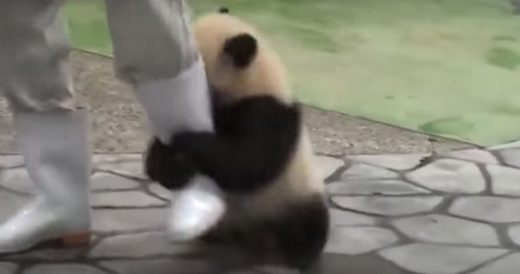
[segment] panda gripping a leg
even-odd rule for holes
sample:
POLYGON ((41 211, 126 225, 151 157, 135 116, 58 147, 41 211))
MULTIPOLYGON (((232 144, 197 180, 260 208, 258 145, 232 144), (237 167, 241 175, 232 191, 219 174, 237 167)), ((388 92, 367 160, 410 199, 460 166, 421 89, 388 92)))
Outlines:
POLYGON ((329 227, 329 215, 324 199, 324 184, 314 168, 312 147, 302 121, 300 108, 294 100, 286 83, 285 69, 275 52, 271 51, 253 27, 221 9, 221 12, 207 15, 199 19, 194 26, 195 37, 204 62, 211 93, 215 132, 185 132, 174 135, 171 142, 165 145, 156 140, 150 148, 146 163, 148 175, 169 189, 183 188, 192 176, 198 173, 207 175, 214 180, 226 196, 228 210, 222 220, 214 229, 212 235, 231 231, 244 235, 249 245, 255 249, 266 248, 265 253, 277 255, 287 265, 302 269, 309 267, 320 255, 327 239, 329 227))

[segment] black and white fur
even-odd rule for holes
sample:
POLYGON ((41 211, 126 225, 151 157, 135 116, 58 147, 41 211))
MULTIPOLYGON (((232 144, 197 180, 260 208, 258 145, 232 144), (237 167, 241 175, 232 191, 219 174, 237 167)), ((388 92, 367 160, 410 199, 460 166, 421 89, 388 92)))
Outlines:
POLYGON ((216 133, 185 133, 174 135, 172 144, 163 145, 157 139, 150 148, 146 163, 147 172, 150 177, 170 189, 180 188, 197 172, 201 172, 213 178, 228 197, 229 211, 220 224, 207 238, 227 236, 240 238, 256 251, 261 250, 281 257, 287 265, 305 269, 320 255, 328 236, 329 224, 329 214, 324 201, 324 182, 316 173, 311 144, 306 131, 302 124, 302 115, 298 104, 294 102, 286 82, 285 69, 275 52, 269 49, 253 27, 221 10, 221 12, 202 17, 194 26, 195 36, 205 64, 212 97, 216 133))

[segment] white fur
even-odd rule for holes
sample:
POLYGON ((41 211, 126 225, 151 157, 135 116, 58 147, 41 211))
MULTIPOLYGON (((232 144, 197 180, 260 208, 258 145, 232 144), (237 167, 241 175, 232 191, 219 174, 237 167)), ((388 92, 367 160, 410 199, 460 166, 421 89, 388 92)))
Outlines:
POLYGON ((267 41, 263 40, 255 28, 235 17, 224 14, 212 14, 199 19, 194 26, 194 34, 200 51, 206 67, 206 71, 209 82, 218 89, 226 89, 226 95, 233 99, 238 100, 242 98, 257 95, 270 95, 275 97, 281 101, 288 103, 292 101, 292 96, 287 81, 287 75, 286 70, 277 54, 269 48, 267 41), (244 33, 248 33, 254 36, 258 42, 258 50, 256 58, 253 65, 244 70, 237 70, 223 60, 221 53, 226 40, 229 38, 244 33))

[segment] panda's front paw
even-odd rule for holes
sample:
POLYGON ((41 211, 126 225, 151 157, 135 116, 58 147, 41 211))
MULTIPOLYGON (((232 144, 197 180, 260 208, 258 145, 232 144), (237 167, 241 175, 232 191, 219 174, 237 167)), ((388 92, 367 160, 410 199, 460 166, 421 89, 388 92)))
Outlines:
POLYGON ((177 134, 172 138, 174 147, 177 150, 188 157, 191 155, 198 155, 208 149, 214 139, 214 133, 208 132, 187 132, 185 133, 181 133, 177 134))
POLYGON ((146 153, 145 158, 145 173, 151 180, 155 181, 159 181, 163 177, 165 170, 167 170, 166 164, 169 162, 171 151, 170 147, 161 143, 156 137, 151 142, 146 153))
POLYGON ((175 189, 183 187, 189 179, 195 173, 192 164, 184 158, 181 153, 177 151, 171 146, 162 144, 158 139, 154 139, 151 144, 145 157, 145 172, 150 179, 160 184, 167 189, 175 189))

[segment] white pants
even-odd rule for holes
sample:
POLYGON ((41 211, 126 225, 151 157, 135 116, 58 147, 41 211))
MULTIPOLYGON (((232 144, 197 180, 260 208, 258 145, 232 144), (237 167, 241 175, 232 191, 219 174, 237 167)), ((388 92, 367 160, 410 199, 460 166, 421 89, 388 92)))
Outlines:
MULTIPOLYGON (((75 110, 74 91, 68 64, 70 47, 60 12, 65 0, 0 0, 0 90, 9 100, 15 111, 30 112, 50 112, 60 110, 75 110)), ((112 36, 117 73, 120 78, 132 84, 143 83, 147 81, 165 79, 174 77, 197 61, 198 56, 189 25, 186 6, 183 0, 105 0, 109 25, 112 36)))

